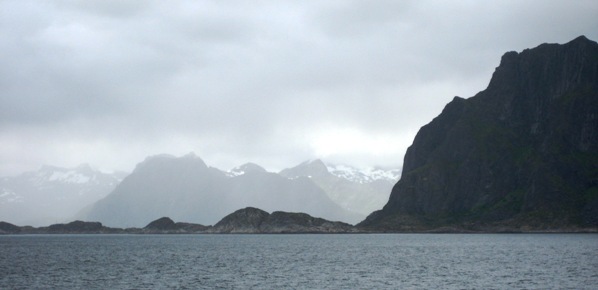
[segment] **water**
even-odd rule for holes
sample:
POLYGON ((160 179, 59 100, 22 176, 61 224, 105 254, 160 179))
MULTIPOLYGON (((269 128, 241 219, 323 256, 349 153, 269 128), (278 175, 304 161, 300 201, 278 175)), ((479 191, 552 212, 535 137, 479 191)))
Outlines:
POLYGON ((555 289, 598 289, 598 235, 591 234, 384 234, 382 235, 60 235, 0 236, 0 289, 24 288, 147 289, 165 288, 284 289, 428 289, 432 288, 453 289, 555 289))

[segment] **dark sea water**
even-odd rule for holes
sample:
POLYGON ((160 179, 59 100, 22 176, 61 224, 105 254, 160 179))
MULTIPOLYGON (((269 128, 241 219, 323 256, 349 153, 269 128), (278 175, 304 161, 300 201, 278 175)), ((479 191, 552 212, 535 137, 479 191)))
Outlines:
POLYGON ((598 289, 598 234, 382 234, 378 235, 60 235, 0 236, 0 289, 31 289, 44 288, 67 289, 77 288, 86 289, 149 289, 172 288, 195 289, 199 288, 248 289, 511 289, 598 289))

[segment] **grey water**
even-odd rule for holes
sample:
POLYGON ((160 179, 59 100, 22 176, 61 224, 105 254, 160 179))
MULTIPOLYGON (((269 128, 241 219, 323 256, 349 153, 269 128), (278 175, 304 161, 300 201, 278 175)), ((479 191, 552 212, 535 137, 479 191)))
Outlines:
POLYGON ((65 289, 155 289, 168 288, 191 289, 380 289, 481 289, 598 289, 598 234, 376 234, 344 235, 26 235, 0 236, 0 289, 35 289, 42 288, 65 289))

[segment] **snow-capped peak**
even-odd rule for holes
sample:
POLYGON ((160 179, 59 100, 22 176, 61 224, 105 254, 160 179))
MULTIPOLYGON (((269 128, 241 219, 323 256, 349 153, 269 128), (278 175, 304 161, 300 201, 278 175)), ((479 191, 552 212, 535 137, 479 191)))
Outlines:
POLYGON ((51 182, 55 182, 71 184, 83 184, 95 181, 99 172, 95 170, 87 164, 82 164, 75 168, 69 169, 51 166, 44 166, 37 172, 33 178, 36 183, 51 182))
POLYGON ((53 173, 52 174, 52 175, 48 177, 48 181, 56 181, 66 183, 72 183, 81 184, 86 183, 96 177, 94 176, 90 176, 82 174, 76 171, 71 170, 69 171, 62 171, 64 172, 57 171, 53 173))
POLYGON ((108 195, 120 182, 118 175, 104 173, 85 164, 72 168, 64 168, 52 166, 42 166, 38 171, 26 172, 14 177, 0 179, 0 220, 10 219, 16 222, 33 223, 38 225, 47 223, 48 219, 55 220, 69 218, 82 208, 108 195), (10 207, 4 206, 10 204, 10 207))
POLYGON ((386 169, 375 167, 361 169, 347 165, 337 165, 327 164, 318 159, 304 162, 295 167, 283 170, 279 173, 288 178, 295 178, 301 176, 315 176, 321 177, 331 174, 340 178, 361 184, 370 183, 379 180, 389 181, 394 184, 398 181, 401 171, 400 169, 386 169))
POLYGON ((388 170, 380 168, 371 168, 358 169, 354 167, 345 165, 327 165, 328 171, 335 176, 359 183, 369 183, 378 180, 385 180, 394 182, 398 181, 400 174, 400 169, 392 169, 388 170))
POLYGON ((243 175, 249 172, 266 172, 266 170, 260 166, 254 163, 246 163, 246 164, 236 167, 226 172, 225 172, 227 176, 232 177, 243 175))
MULTIPOLYGON (((118 184, 127 174, 123 172, 105 173, 96 169, 88 164, 83 164, 73 168, 64 168, 55 166, 43 165, 38 171, 32 172, 25 172, 19 177, 14 178, 23 178, 27 179, 29 183, 38 187, 56 186, 60 184, 80 186, 93 186, 101 184, 111 184, 110 186, 118 184)), ((9 182, 11 178, 6 179, 2 182, 9 182)))

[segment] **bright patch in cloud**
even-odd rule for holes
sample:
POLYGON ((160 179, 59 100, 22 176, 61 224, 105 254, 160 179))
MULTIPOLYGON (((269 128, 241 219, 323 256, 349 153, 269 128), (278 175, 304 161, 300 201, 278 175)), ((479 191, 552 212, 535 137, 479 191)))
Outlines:
POLYGON ((318 133, 312 138, 311 146, 317 156, 326 157, 338 155, 350 155, 354 154, 359 155, 365 154, 377 156, 394 155, 405 150, 412 138, 411 137, 386 134, 365 133, 356 129, 350 128, 341 128, 337 129, 325 130, 318 133))

